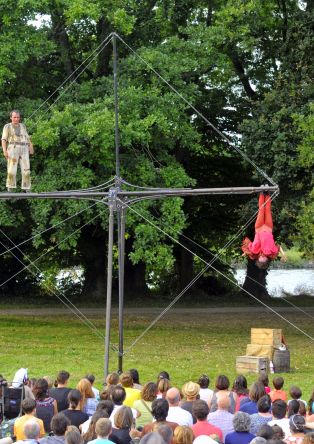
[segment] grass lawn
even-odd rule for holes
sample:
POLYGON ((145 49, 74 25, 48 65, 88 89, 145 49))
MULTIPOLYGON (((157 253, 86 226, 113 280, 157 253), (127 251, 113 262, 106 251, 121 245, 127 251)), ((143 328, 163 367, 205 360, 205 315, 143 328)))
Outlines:
MULTIPOLYGON (((225 313, 211 314, 209 310, 202 312, 173 310, 155 325, 124 357, 124 369, 135 368, 139 370, 142 382, 155 379, 160 370, 166 370, 170 373, 173 385, 180 386, 188 380, 197 380, 202 373, 208 374, 212 380, 211 387, 213 387, 215 377, 220 373, 225 373, 232 381, 236 375, 235 366, 236 356, 245 354, 246 344, 250 342, 250 327, 282 328, 286 337, 291 355, 292 372, 284 374, 286 390, 291 384, 299 385, 303 391, 303 399, 307 400, 314 389, 313 357, 314 353, 313 342, 285 322, 266 310, 254 313, 244 310, 240 313, 225 313)), ((104 363, 104 344, 102 339, 98 337, 71 315, 49 316, 30 316, 0 315, 0 373, 10 380, 19 367, 28 367, 30 377, 50 376, 54 378, 59 370, 66 369, 71 373, 70 386, 74 386, 81 377, 89 371, 96 375, 96 387, 101 388, 104 363)), ((125 314, 125 351, 154 318, 157 314, 125 314)), ((313 309, 309 318, 299 312, 291 312, 284 315, 314 338, 313 309)), ((101 332, 105 332, 105 323, 101 313, 91 319, 101 332)), ((111 342, 117 344, 118 321, 114 315, 112 322, 111 342)), ((110 362, 110 372, 117 369, 118 357, 116 351, 111 351, 110 362)), ((249 384, 256 379, 256 375, 248 375, 249 384)))

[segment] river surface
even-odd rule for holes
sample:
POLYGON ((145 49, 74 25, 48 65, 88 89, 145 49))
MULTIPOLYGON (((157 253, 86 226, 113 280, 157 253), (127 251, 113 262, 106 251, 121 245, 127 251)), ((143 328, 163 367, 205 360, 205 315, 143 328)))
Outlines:
MULTIPOLYGON (((267 279, 267 287, 269 294, 275 297, 280 297, 284 295, 284 293, 293 295, 306 294, 314 296, 314 269, 272 269, 268 272, 267 279)), ((239 269, 235 271, 235 276, 239 284, 243 284, 246 273, 246 269, 239 269)))

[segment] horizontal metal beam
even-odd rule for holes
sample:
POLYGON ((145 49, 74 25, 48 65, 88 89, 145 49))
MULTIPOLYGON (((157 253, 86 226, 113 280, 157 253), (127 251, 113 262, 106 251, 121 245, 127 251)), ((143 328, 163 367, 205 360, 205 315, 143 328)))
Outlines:
MULTIPOLYGON (((270 186, 265 185, 257 187, 236 187, 214 188, 203 188, 193 189, 187 188, 178 189, 164 188, 158 189, 129 191, 125 190, 115 189, 115 195, 117 198, 130 197, 130 198, 137 197, 151 197, 160 196, 158 197, 185 196, 212 195, 235 194, 252 194, 259 193, 263 191, 275 192, 279 190, 278 186, 270 186)), ((112 192, 110 191, 68 191, 42 192, 38 193, 30 192, 24 193, 18 192, 16 193, 12 192, 0 193, 0 200, 17 199, 78 199, 101 198, 112 196, 112 192)))

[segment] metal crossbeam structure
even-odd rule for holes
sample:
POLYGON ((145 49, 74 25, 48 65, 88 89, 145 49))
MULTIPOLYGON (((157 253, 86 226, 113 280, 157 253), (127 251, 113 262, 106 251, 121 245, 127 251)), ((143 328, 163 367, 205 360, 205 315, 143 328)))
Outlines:
POLYGON ((171 188, 145 190, 131 191, 124 190, 119 187, 112 187, 107 192, 99 191, 60 191, 35 193, 31 192, 25 193, 13 193, 15 192, 0 193, 0 200, 39 199, 91 199, 100 199, 107 198, 116 199, 129 198, 131 202, 131 198, 144 198, 148 199, 156 197, 182 197, 189 196, 212 195, 237 194, 255 194, 265 191, 274 192, 278 192, 278 186, 272 186, 262 185, 264 186, 252 187, 236 187, 214 188, 198 188, 194 189, 188 188, 177 189, 171 188))
MULTIPOLYGON (((116 34, 112 32, 113 54, 114 100, 115 106, 115 138, 116 172, 114 184, 108 191, 86 190, 42 192, 12 193, 13 192, 0 193, 0 200, 50 199, 59 200, 73 199, 84 200, 93 200, 108 206, 109 210, 108 239, 107 284, 106 315, 105 351, 104 362, 104 376, 106 377, 109 371, 110 330, 111 320, 112 281, 113 261, 114 227, 114 219, 116 214, 118 230, 119 305, 119 336, 118 371, 123 371, 123 322, 124 300, 124 271, 126 207, 139 201, 147 199, 212 195, 239 194, 256 194, 265 191, 279 193, 279 188, 272 180, 272 185, 266 185, 251 187, 198 188, 151 188, 129 191, 121 187, 127 185, 120 176, 119 120, 118 85, 117 57, 116 34)), ((134 188, 139 187, 131 184, 127 184, 134 188)))

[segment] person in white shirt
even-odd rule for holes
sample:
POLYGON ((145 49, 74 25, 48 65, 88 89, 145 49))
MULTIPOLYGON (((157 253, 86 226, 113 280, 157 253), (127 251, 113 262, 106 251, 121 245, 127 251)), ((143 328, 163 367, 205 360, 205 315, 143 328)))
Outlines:
POLYGON ((170 422, 174 422, 182 426, 193 426, 193 418, 190 412, 180 407, 179 404, 181 399, 179 390, 174 387, 168 390, 166 394, 166 400, 168 401, 169 407, 168 415, 166 420, 170 422))
POLYGON ((98 401, 100 400, 99 391, 98 389, 94 387, 95 377, 93 374, 87 374, 85 377, 85 379, 89 380, 92 386, 92 390, 95 396, 95 397, 98 401))
POLYGON ((286 402, 280 399, 276 399, 272 404, 272 411, 273 419, 267 423, 271 426, 276 425, 280 426, 285 434, 285 438, 289 436, 290 434, 289 418, 286 418, 287 404, 286 402))
POLYGON ((202 375, 201 375, 198 381, 198 383, 200 386, 199 396, 201 400, 203 400, 208 403, 211 399, 213 395, 214 391, 208 388, 209 386, 210 381, 208 376, 204 374, 202 375))

